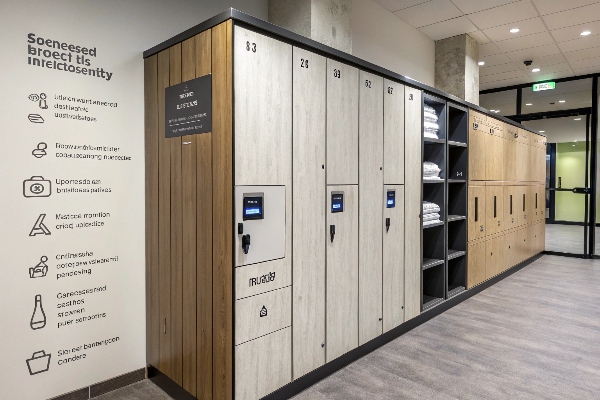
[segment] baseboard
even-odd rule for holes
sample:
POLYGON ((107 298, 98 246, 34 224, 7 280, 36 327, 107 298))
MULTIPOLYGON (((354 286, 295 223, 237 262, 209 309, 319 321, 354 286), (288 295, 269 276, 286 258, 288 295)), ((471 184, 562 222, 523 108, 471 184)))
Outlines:
POLYGON ((297 379, 268 395, 262 398, 262 400, 274 400, 289 399, 355 361, 437 316, 513 274, 540 258, 543 255, 540 253, 502 273, 476 286, 453 297, 395 328, 368 342, 332 361, 297 379))
POLYGON ((152 365, 148 365, 148 377, 152 382, 158 386, 170 396, 176 400, 195 400, 195 397, 180 386, 166 375, 152 365))
POLYGON ((145 379, 146 375, 146 368, 142 368, 126 374, 83 388, 74 391, 66 394, 55 397, 51 400, 87 400, 129 385, 145 379))

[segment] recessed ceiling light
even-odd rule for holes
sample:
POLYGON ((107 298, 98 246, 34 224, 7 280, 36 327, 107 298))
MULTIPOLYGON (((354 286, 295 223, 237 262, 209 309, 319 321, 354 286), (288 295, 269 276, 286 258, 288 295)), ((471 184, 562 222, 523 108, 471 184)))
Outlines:
POLYGON ((499 110, 495 110, 495 113, 499 113, 501 111, 499 110))
POLYGON ((559 103, 564 103, 567 101, 563 100, 559 100, 559 103))
POLYGON ((478 65, 481 66, 485 65, 485 62, 484 61, 480 61, 479 60, 478 65))
POLYGON ((517 33, 521 30, 518 28, 512 28, 511 30, 510 28, 510 33, 517 33))
POLYGON ((534 72, 540 72, 540 68, 536 68, 532 69, 532 72, 536 73, 534 72))
POLYGON ((532 103, 526 103, 526 106, 532 106, 532 103))
POLYGON ((576 118, 573 120, 578 121, 579 121, 583 118, 576 118))
POLYGON ((538 132, 542 133, 546 133, 545 132, 544 130, 542 130, 538 132))
POLYGON ((591 34, 591 31, 584 31, 579 35, 583 36, 587 36, 591 34))

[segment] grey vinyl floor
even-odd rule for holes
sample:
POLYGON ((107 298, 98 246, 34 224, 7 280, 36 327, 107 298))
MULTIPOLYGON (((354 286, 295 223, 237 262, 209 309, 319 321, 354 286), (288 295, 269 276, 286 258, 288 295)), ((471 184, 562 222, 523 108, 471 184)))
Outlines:
MULTIPOLYGON (((411 399, 600 399, 600 261, 544 256, 536 262, 339 371, 296 396, 294 400, 411 399)), ((167 400, 167 396, 147 381, 104 395, 100 400, 167 400)))
MULTIPOLYGON (((567 253, 580 254, 584 254, 584 227, 575 225, 546 224, 546 250, 567 253)), ((597 241, 595 254, 600 254, 600 241, 597 241)), ((600 230, 596 233, 600 235, 600 230)))

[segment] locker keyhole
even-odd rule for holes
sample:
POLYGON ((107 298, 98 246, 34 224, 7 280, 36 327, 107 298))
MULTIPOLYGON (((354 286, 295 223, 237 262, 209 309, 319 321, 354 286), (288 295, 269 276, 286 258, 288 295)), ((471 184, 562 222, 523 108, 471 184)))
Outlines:
POLYGON ((248 234, 242 236, 242 240, 241 245, 244 252, 244 254, 248 254, 250 245, 250 235, 248 234))

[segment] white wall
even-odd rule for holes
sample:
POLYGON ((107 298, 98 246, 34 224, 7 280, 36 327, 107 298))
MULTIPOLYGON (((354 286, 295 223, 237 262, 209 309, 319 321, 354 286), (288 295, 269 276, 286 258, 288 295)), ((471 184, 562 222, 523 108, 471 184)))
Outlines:
POLYGON ((355 0, 352 13, 352 33, 353 55, 370 62, 433 87, 435 75, 435 46, 434 41, 390 12, 371 0, 355 0))

